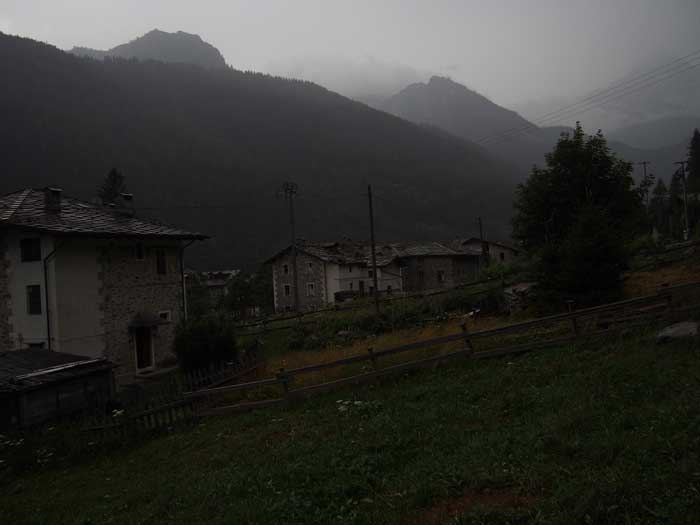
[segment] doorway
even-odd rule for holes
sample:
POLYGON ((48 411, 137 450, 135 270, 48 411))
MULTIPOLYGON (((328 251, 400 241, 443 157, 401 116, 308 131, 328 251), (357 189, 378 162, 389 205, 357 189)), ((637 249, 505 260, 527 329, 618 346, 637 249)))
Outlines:
POLYGON ((134 336, 136 356, 136 364, 137 370, 149 369, 153 367, 153 346, 152 327, 138 327, 134 329, 134 336))

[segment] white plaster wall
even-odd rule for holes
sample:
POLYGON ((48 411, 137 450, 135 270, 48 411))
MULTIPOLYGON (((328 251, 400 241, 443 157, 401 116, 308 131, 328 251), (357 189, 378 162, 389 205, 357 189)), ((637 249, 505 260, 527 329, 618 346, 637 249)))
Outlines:
POLYGON ((8 291, 10 295, 10 302, 11 314, 9 319, 11 327, 11 342, 13 349, 26 348, 29 343, 43 343, 48 347, 46 321, 46 308, 43 261, 21 262, 20 239, 40 237, 41 241, 42 260, 52 251, 54 246, 54 241, 51 236, 43 235, 27 230, 13 229, 8 232, 7 239, 7 252, 6 256, 9 263, 8 272, 8 291), (42 315, 29 315, 28 311, 26 287, 30 285, 39 285, 41 290, 42 315))
POLYGON ((94 240, 73 239, 60 246, 55 255, 54 283, 56 307, 52 316, 52 326, 55 350, 93 357, 100 357, 104 355, 105 347, 104 328, 101 322, 102 318, 98 259, 99 253, 94 240))
POLYGON ((339 265, 330 263, 325 263, 326 296, 326 302, 330 305, 335 304, 335 293, 341 290, 339 278, 340 276, 340 269, 339 265))

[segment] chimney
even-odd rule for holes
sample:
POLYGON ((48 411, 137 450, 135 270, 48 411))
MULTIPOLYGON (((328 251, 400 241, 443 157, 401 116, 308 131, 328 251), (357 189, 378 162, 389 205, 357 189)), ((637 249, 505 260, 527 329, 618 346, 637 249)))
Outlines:
POLYGON ((53 187, 53 188, 47 186, 44 190, 44 197, 45 211, 53 213, 60 213, 61 205, 61 201, 62 189, 53 187))
POLYGON ((121 196, 121 203, 122 205, 120 211, 122 214, 133 217, 135 215, 134 202, 134 198, 133 194, 129 193, 121 193, 120 198, 121 196))

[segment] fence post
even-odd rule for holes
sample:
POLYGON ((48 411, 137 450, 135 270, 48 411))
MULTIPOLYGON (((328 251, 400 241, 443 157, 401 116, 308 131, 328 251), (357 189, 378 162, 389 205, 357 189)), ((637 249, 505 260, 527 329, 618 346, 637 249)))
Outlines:
POLYGON ((281 367, 276 375, 277 380, 282 384, 284 397, 289 402, 290 393, 290 389, 289 384, 291 381, 291 377, 285 372, 285 368, 281 367))
POLYGON ((470 338, 466 320, 461 323, 461 327, 464 340, 464 350, 467 356, 467 357, 471 357, 474 352, 474 348, 470 338))
MULTIPOLYGON (((576 316, 572 315, 571 319, 574 335, 577 339, 579 335, 579 330, 576 316)), ((573 314, 575 310, 575 301, 570 299, 565 302, 567 302, 568 312, 571 314, 573 314)))
POLYGON ((373 347, 369 347, 367 350, 369 354, 372 366, 374 372, 378 371, 377 361, 377 357, 374 351, 373 347))

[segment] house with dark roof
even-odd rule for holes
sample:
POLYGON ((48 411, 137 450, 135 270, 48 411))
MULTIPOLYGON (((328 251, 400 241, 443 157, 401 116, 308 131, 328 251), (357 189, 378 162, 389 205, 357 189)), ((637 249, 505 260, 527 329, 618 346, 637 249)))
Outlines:
POLYGON ((486 259, 490 263, 499 263, 506 264, 511 262, 519 255, 519 250, 511 244, 506 242, 489 240, 482 240, 476 237, 471 237, 466 239, 459 239, 453 242, 459 246, 466 247, 482 253, 482 258, 486 259))
MULTIPOLYGON (((276 312, 314 310, 358 296, 374 294, 374 269, 370 244, 366 242, 345 240, 330 242, 318 242, 298 241, 295 259, 291 245, 270 258, 267 262, 272 268, 274 303, 276 312)), ((396 293, 432 290, 452 287, 478 278, 481 252, 468 246, 452 245, 452 242, 432 242, 376 243, 377 288, 380 294, 387 295, 396 293)))
POLYGON ((172 352, 175 324, 187 315, 183 265, 184 249, 194 241, 206 239, 205 235, 175 228, 137 217, 133 205, 133 196, 124 193, 118 206, 105 207, 63 196, 61 189, 47 188, 42 190, 26 189, 0 197, 0 351, 43 349, 93 358, 107 358, 116 365, 116 375, 122 381, 129 381, 137 374, 147 374, 175 360, 172 352))

